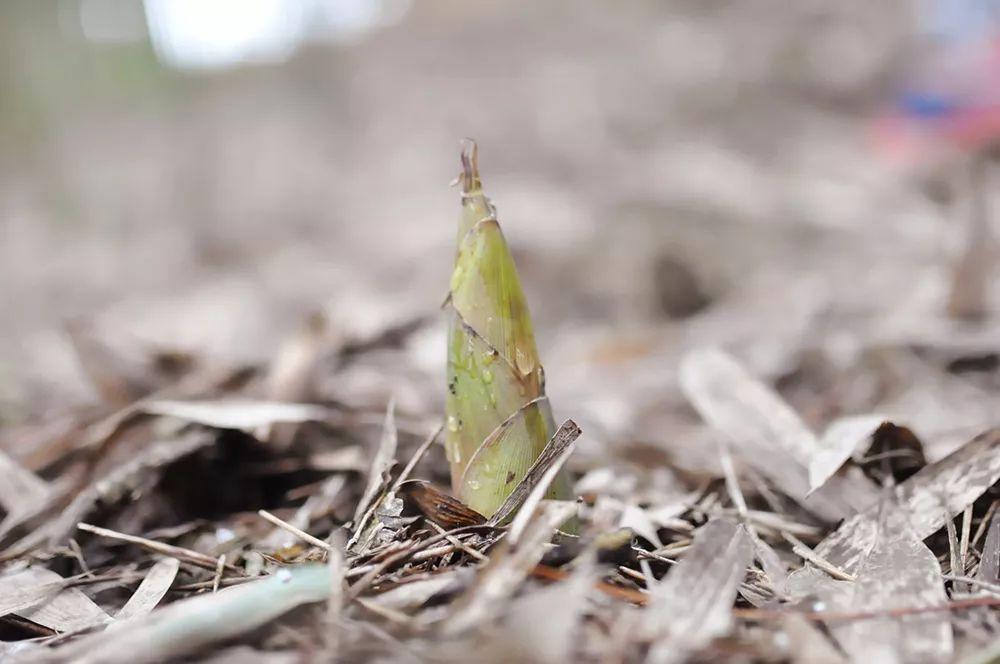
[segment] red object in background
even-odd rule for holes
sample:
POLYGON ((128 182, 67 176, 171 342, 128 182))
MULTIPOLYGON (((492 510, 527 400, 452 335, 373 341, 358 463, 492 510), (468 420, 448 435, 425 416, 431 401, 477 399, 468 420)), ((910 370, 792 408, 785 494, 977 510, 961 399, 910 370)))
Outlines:
POLYGON ((970 153, 984 149, 1000 141, 1000 33, 991 39, 958 45, 945 46, 926 59, 916 70, 914 79, 873 124, 873 140, 876 151, 892 160, 906 164, 920 164, 930 162, 954 153, 970 153))

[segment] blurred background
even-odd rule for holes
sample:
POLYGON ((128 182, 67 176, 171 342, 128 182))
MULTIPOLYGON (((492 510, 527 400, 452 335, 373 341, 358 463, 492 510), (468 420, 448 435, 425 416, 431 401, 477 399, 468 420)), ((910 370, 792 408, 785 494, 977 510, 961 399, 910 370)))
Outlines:
MULTIPOLYGON (((318 311, 334 337, 359 343, 393 329, 409 332, 386 363, 332 376, 326 395, 351 403, 383 401, 394 393, 403 412, 441 413, 444 361, 444 326, 437 313, 450 274, 459 196, 448 184, 458 172, 459 139, 478 139, 482 172, 528 291, 557 417, 572 415, 600 431, 641 438, 661 423, 664 390, 673 390, 675 357, 691 345, 722 344, 778 383, 811 422, 833 415, 809 396, 837 390, 839 411, 888 405, 870 372, 849 373, 872 348, 933 346, 960 355, 994 352, 998 329, 988 320, 968 324, 948 316, 948 303, 978 207, 998 191, 970 168, 989 143, 996 115, 954 120, 970 89, 996 107, 996 62, 982 58, 996 2, 708 0, 559 2, 420 0, 4 0, 0 13, 0 419, 11 425, 99 400, 87 358, 140 364, 157 352, 237 363, 265 362, 318 311)), ((992 305, 977 302, 972 317, 982 319, 992 305)))

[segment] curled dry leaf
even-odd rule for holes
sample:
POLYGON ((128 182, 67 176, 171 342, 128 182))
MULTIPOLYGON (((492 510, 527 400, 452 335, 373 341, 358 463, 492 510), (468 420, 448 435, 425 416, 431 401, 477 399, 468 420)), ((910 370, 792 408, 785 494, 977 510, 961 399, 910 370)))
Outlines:
POLYGON ((173 583, 179 568, 180 562, 177 558, 167 557, 156 562, 150 569, 141 583, 125 605, 120 609, 115 618, 119 620, 132 618, 148 614, 155 608, 173 583))
POLYGON ((409 480, 404 482, 398 487, 397 494, 429 520, 448 530, 470 525, 479 525, 486 522, 485 517, 450 495, 441 491, 428 482, 421 480, 409 480))

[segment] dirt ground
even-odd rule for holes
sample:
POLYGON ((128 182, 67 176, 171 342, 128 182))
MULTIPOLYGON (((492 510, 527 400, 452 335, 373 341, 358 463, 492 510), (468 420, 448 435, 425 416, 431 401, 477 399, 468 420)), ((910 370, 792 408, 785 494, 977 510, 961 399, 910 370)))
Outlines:
MULTIPOLYGON (((569 467, 590 485, 649 511, 708 479, 725 504, 718 431, 678 376, 691 350, 719 346, 782 398, 817 434, 842 417, 872 413, 912 430, 931 465, 996 423, 998 320, 954 321, 945 310, 967 229, 970 194, 966 158, 947 158, 918 169, 892 165, 872 147, 872 122, 915 57, 915 8, 908 2, 735 1, 482 3, 417 0, 398 22, 348 40, 306 44, 286 62, 203 72, 171 69, 158 61, 149 42, 92 43, 65 25, 65 3, 10 2, 0 11, 0 232, 0 449, 50 482, 63 473, 51 440, 165 387, 186 371, 256 369, 260 377, 320 314, 331 353, 318 361, 308 401, 355 414, 366 423, 344 435, 365 451, 376 446, 385 405, 393 398, 403 447, 409 452, 444 411, 445 319, 439 311, 452 269, 459 195, 449 184, 458 173, 459 139, 477 139, 483 177, 515 256, 531 308, 556 420, 575 419, 584 431, 569 467)), ((162 526, 256 509, 250 496, 204 514, 181 508, 162 526)), ((288 479, 259 488, 263 507, 289 506, 271 494, 295 490, 288 479)), ((159 507, 111 519, 148 532, 159 507)), ((962 646, 972 653, 995 632, 968 629, 962 646)), ((237 393, 255 399, 274 396, 264 379, 237 393)), ((817 545, 839 519, 822 521, 807 543, 817 545)), ((972 524, 989 523, 978 502, 972 524)), ((685 518, 700 526, 709 508, 685 518)), ((364 472, 349 484, 360 495, 364 472)))

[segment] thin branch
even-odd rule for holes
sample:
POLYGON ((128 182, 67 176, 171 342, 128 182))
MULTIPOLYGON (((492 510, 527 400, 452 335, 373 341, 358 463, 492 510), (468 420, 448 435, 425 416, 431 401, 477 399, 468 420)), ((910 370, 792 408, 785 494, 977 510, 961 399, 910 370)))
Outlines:
POLYGON ((274 525, 292 534, 306 542, 312 545, 323 549, 328 552, 334 550, 330 544, 284 521, 266 510, 260 509, 257 514, 274 525))

